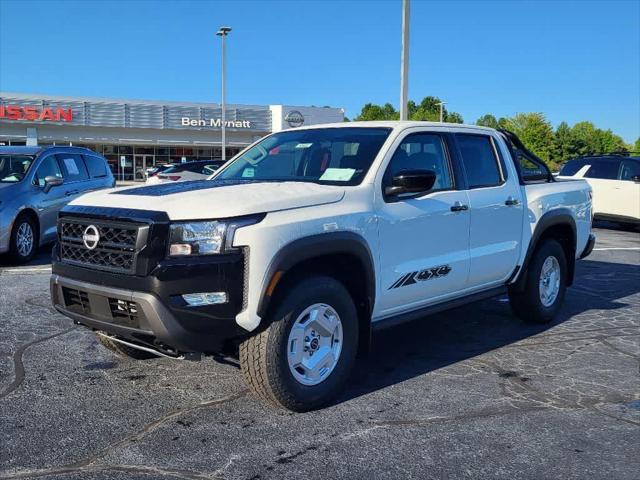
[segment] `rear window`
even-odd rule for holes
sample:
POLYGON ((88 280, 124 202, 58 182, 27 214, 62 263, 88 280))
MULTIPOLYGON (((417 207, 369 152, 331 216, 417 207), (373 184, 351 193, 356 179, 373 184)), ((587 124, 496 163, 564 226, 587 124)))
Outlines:
POLYGON ((80 154, 71 154, 65 153, 56 155, 61 166, 62 166, 64 177, 67 182, 82 181, 88 179, 88 173, 84 162, 80 154))
POLYGON ((601 160, 593 162, 591 166, 585 175, 586 178, 609 179, 617 179, 619 170, 620 162, 619 160, 601 160))
POLYGON ((91 178, 102 178, 107 176, 107 167, 106 160, 96 156, 89 155, 85 155, 84 158, 89 174, 91 178))

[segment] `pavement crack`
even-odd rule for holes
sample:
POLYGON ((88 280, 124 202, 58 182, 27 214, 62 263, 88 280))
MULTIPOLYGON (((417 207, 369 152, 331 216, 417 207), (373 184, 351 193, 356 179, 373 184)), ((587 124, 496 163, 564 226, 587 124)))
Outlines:
POLYGON ((69 464, 68 467, 78 467, 88 466, 93 464, 111 452, 117 449, 138 441, 167 422, 181 415, 212 406, 228 403, 236 400, 246 395, 249 391, 245 389, 233 395, 219 399, 206 401, 187 407, 177 409, 147 424, 138 431, 114 443, 108 445, 99 451, 87 458, 83 460, 69 464))
MULTIPOLYGON (((35 478, 50 475, 59 475, 76 472, 109 471, 119 470, 137 473, 160 474, 164 476, 199 480, 204 479, 210 480, 219 478, 219 470, 210 475, 200 473, 146 466, 117 466, 105 464, 96 465, 97 461, 117 449, 138 441, 167 422, 181 415, 199 410, 208 407, 228 403, 243 397, 249 392, 245 389, 233 395, 219 399, 205 401, 188 407, 176 409, 149 423, 136 432, 103 448, 99 451, 85 459, 70 463, 62 466, 36 470, 22 471, 6 476, 0 476, 0 480, 5 480, 25 478, 35 478)), ((222 468, 228 468, 229 464, 222 468)))
POLYGON ((13 356, 14 372, 14 380, 0 394, 0 400, 5 398, 18 388, 23 382, 26 374, 23 361, 23 356, 26 350, 32 346, 65 334, 75 329, 75 326, 47 336, 36 339, 21 346, 15 351, 13 356))
POLYGON ((640 356, 634 354, 624 350, 610 343, 606 338, 600 336, 599 340, 602 344, 619 353, 633 358, 637 360, 640 360, 640 356))

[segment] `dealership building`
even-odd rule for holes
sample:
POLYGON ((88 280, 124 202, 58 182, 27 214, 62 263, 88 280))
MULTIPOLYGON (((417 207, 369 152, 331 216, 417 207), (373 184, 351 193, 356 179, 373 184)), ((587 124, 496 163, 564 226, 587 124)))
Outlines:
MULTIPOLYGON (((105 156, 117 178, 142 180, 144 170, 152 165, 203 159, 219 159, 222 155, 222 112, 219 104, 36 95, 0 92, 0 145, 70 145, 87 147, 105 156)), ((227 104, 225 110, 226 157, 230 158, 243 148, 266 134, 293 127, 344 121, 344 111, 338 108, 273 105, 247 105, 227 104)))

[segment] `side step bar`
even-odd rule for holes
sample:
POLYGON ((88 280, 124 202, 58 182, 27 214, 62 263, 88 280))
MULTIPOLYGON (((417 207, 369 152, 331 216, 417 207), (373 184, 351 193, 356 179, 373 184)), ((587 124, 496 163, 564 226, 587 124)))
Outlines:
POLYGON ((506 294, 508 290, 506 286, 501 286, 492 289, 476 293, 466 296, 421 308, 417 310, 412 311, 385 318, 372 323, 372 329, 375 331, 385 329, 391 327, 423 317, 435 314, 447 310, 468 304, 506 294))

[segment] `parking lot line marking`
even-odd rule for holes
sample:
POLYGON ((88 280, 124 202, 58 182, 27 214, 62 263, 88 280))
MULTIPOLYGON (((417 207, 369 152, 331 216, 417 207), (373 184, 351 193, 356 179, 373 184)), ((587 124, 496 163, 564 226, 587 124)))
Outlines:
POLYGON ((611 247, 607 248, 596 248, 592 249, 595 251, 599 251, 618 250, 640 250, 640 247, 611 247))
POLYGON ((18 268, 0 269, 0 272, 11 273, 19 273, 40 272, 46 272, 51 271, 51 267, 36 267, 32 268, 18 268))

